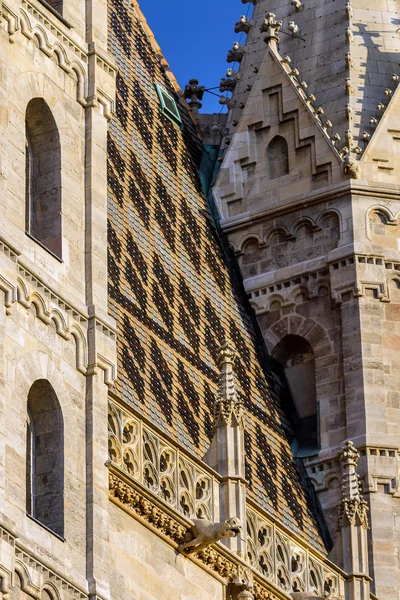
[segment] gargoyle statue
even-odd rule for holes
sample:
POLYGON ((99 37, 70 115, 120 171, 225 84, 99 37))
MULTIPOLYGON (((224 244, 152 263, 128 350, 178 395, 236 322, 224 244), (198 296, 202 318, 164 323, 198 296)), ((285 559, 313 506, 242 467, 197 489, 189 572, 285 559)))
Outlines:
POLYGON ((240 534, 242 527, 240 521, 236 518, 231 518, 223 522, 215 523, 211 521, 203 519, 193 519, 194 525, 187 530, 183 541, 177 548, 179 552, 184 551, 188 553, 196 552, 207 547, 212 544, 217 542, 223 538, 228 537, 235 537, 240 534))

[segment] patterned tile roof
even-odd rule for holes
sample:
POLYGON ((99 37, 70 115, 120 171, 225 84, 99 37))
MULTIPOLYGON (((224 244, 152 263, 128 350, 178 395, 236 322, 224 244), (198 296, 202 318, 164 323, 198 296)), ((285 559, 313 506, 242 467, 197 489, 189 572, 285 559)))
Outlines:
POLYGON ((202 149, 193 119, 137 6, 130 0, 109 0, 109 47, 118 66, 116 116, 111 122, 108 146, 109 231, 109 311, 117 319, 119 374, 116 391, 138 413, 174 438, 190 452, 201 458, 205 454, 212 436, 212 409, 218 381, 217 358, 222 341, 229 336, 239 353, 235 365, 239 390, 244 399, 247 415, 246 441, 248 494, 258 505, 319 550, 324 547, 291 453, 287 423, 280 407, 281 386, 278 379, 264 364, 241 290, 236 285, 201 188, 198 172, 202 149), (154 84, 161 85, 176 98, 183 124, 181 128, 170 121, 161 111, 154 84))

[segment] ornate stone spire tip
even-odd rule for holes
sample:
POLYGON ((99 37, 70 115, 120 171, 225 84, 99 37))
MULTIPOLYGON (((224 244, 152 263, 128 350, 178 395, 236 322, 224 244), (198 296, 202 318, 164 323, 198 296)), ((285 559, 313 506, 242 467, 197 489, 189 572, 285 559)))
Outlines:
POLYGON ((355 447, 352 441, 348 440, 339 456, 339 459, 342 464, 347 464, 357 466, 360 455, 359 451, 355 447))
POLYGON ((221 347, 221 348, 218 360, 218 364, 221 369, 228 363, 233 363, 236 357, 236 353, 235 348, 231 341, 226 337, 221 347))
POLYGON ((216 398, 214 408, 214 427, 230 425, 233 423, 244 426, 243 405, 237 394, 234 371, 234 361, 236 356, 236 352, 232 343, 229 339, 225 339, 222 345, 219 357, 219 366, 220 370, 219 385, 219 392, 216 398))

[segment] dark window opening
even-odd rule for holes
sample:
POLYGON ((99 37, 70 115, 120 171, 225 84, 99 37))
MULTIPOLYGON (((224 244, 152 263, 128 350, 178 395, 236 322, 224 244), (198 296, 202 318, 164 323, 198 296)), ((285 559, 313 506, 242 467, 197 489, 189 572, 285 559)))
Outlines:
POLYGON ((298 335, 286 335, 277 345, 271 354, 281 364, 284 370, 296 413, 292 415, 292 420, 298 445, 298 453, 304 456, 315 454, 319 447, 319 435, 316 390, 315 357, 311 346, 308 341, 298 335))
POLYGON ((26 112, 26 159, 25 164, 26 186, 26 230, 37 241, 61 260, 62 239, 61 222, 61 154, 59 133, 53 116, 46 102, 40 98, 35 98, 29 102, 26 112))
POLYGON ((48 380, 37 380, 31 387, 28 397, 27 414, 26 490, 27 508, 27 513, 56 534, 62 537, 64 532, 64 443, 63 420, 60 406, 56 395, 48 380))
POLYGON ((41 0, 41 2, 45 5, 47 5, 52 9, 58 13, 62 16, 63 14, 63 0, 41 0))
POLYGON ((283 176, 289 174, 289 164, 288 145, 285 139, 280 136, 275 136, 268 145, 267 150, 267 162, 268 178, 272 180, 283 176))

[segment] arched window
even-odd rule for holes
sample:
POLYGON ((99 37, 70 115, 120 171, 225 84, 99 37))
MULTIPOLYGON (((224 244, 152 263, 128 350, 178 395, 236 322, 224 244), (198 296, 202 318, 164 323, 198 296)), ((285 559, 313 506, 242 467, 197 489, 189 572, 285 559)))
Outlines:
POLYGON ((272 355, 283 366, 292 397, 296 414, 292 415, 299 452, 303 455, 315 453, 319 445, 317 404, 316 393, 315 359, 313 350, 309 342, 300 336, 290 334, 284 337, 273 350, 272 355))
POLYGON ((46 102, 40 98, 34 98, 29 102, 26 112, 26 230, 33 238, 59 258, 61 258, 61 156, 59 133, 53 116, 46 102))
POLYGON ((48 381, 42 379, 37 381, 31 386, 28 397, 26 481, 27 487, 27 512, 32 517, 60 536, 63 536, 64 528, 64 444, 63 421, 61 410, 56 394, 48 381))
POLYGON ((267 166, 268 178, 272 180, 283 176, 289 173, 289 166, 288 145, 285 139, 280 136, 275 136, 268 145, 267 150, 267 166))

